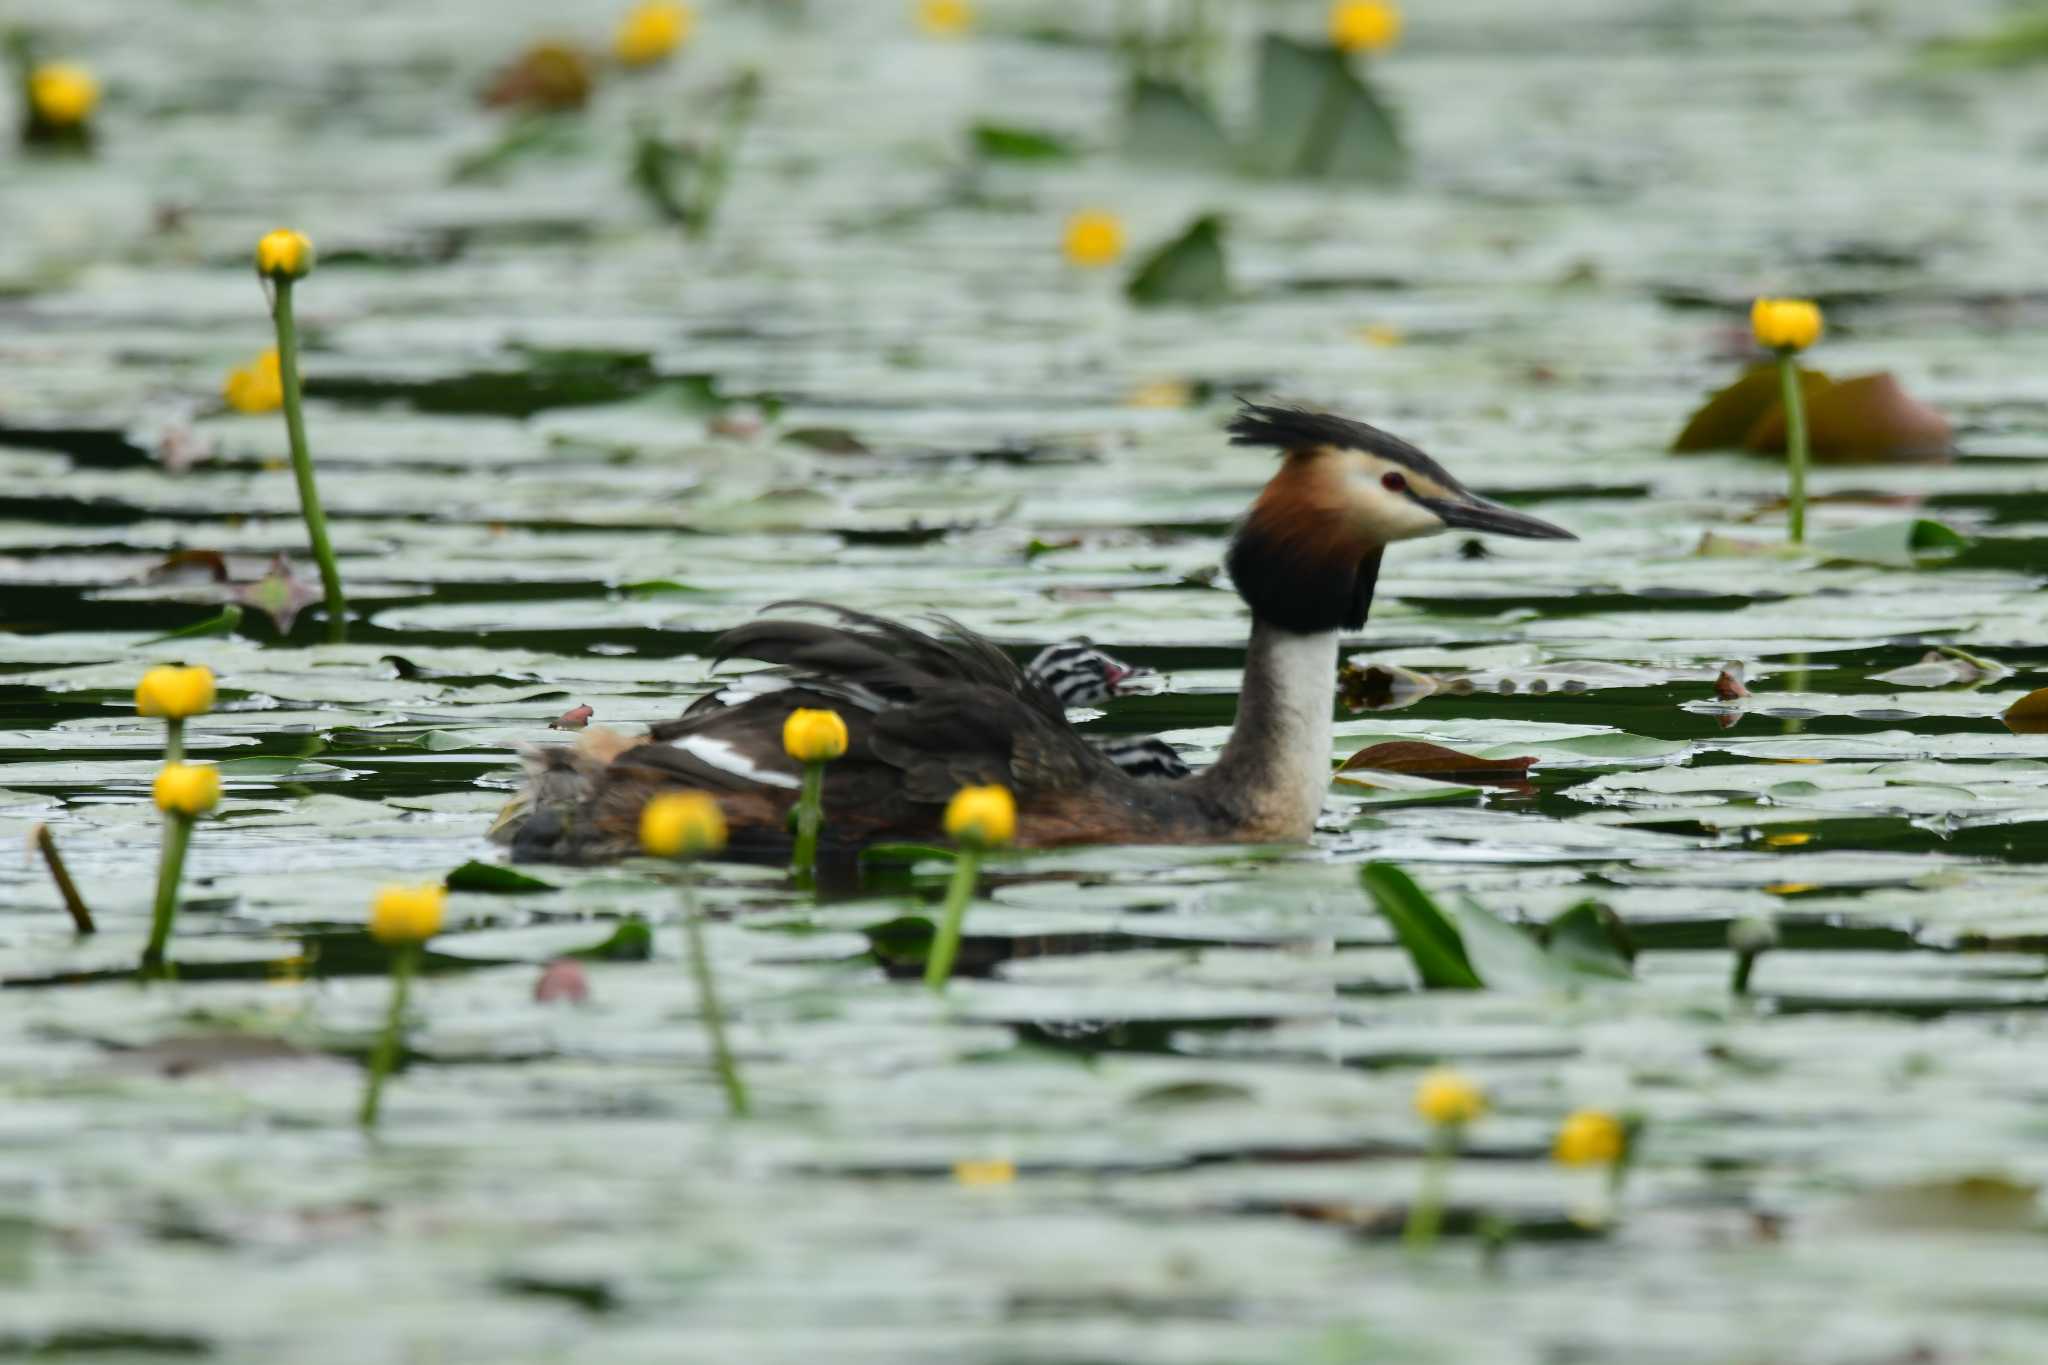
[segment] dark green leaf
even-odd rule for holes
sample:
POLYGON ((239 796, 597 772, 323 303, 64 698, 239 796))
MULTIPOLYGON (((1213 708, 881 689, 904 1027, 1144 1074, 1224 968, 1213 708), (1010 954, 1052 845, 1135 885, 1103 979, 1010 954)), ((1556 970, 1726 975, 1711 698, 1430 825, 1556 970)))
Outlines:
POLYGON ((1474 969, 1457 926, 1402 869, 1387 862, 1369 862, 1361 870, 1361 883, 1379 911, 1389 922, 1427 989, 1481 989, 1485 984, 1474 969))
MULTIPOLYGON (((637 918, 629 918, 619 923, 611 934, 600 942, 588 948, 573 950, 563 955, 583 960, 604 961, 650 961, 653 954, 651 929, 644 921, 637 918)), ((450 885, 455 885, 451 874, 450 885)))
POLYGON ((986 159, 1043 160, 1067 159, 1075 156, 1075 150, 1070 142, 1055 135, 1036 130, 985 123, 974 125, 971 134, 975 152, 986 159))
POLYGON ((444 880, 447 889, 500 894, 532 894, 556 889, 553 885, 505 866, 472 860, 449 872, 444 880))
POLYGON ((1631 979, 1635 949, 1618 917, 1605 905, 1590 899, 1575 903, 1552 920, 1546 928, 1546 949, 1553 960, 1584 974, 1622 979, 1631 979))
POLYGON ((1141 305, 1184 304, 1215 304, 1229 297, 1229 288, 1223 240, 1223 222, 1219 215, 1210 214, 1196 219, 1183 234, 1159 248, 1141 264, 1126 288, 1130 298, 1141 305))

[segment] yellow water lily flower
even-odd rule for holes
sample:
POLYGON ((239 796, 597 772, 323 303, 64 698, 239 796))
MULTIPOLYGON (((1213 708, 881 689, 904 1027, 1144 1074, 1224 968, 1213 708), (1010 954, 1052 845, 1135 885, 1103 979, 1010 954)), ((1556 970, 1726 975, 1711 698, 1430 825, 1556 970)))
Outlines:
POLYGON ((1081 268, 1099 268, 1113 264, 1123 253, 1126 238, 1123 223, 1116 215, 1103 211, 1085 210, 1073 214, 1067 221, 1063 236, 1063 251, 1068 263, 1081 268))
POLYGON ((944 818, 945 832, 956 841, 974 848, 994 847, 1009 843, 1016 835, 1016 809, 1013 794, 1006 788, 999 785, 965 787, 956 792, 948 804, 944 818))
POLYGON ((1554 1159, 1568 1165, 1610 1165, 1621 1159, 1626 1149, 1626 1131, 1619 1118, 1607 1112, 1589 1109, 1576 1111, 1567 1117, 1558 1131, 1553 1150, 1554 1159))
POLYGON ((1806 349, 1816 342, 1824 328, 1822 312, 1817 304, 1809 300, 1758 298, 1753 303, 1751 316, 1753 331, 1757 342, 1765 348, 1782 352, 1794 352, 1806 349))
POLYGON ((928 35, 946 37, 961 35, 971 28, 974 18, 973 6, 966 0, 917 0, 916 15, 918 26, 928 35))
POLYGON ((1331 42, 1341 50, 1378 52, 1391 47, 1398 41, 1402 30, 1402 13, 1397 6, 1375 0, 1338 0, 1329 7, 1328 29, 1331 42))
POLYGON ((1414 1106, 1418 1114, 1431 1124, 1442 1126, 1465 1125, 1482 1116, 1488 1107, 1484 1091, 1463 1075, 1451 1069, 1439 1068, 1426 1073, 1418 1083, 1414 1097, 1414 1106))
POLYGON ((100 94, 98 82, 86 68, 75 64, 54 62, 39 65, 30 73, 28 83, 29 98, 35 114, 42 122, 57 127, 74 127, 85 123, 97 106, 100 94))
POLYGON ((849 741, 848 731, 844 721, 835 710, 799 708, 792 711, 786 719, 783 732, 783 741, 786 753, 792 758, 804 763, 825 762, 839 758, 846 752, 849 741))
POLYGON ((146 717, 181 719, 210 712, 216 701, 216 681, 211 669, 203 666, 158 665, 147 670, 135 689, 135 703, 139 714, 146 717))
POLYGON ((630 66, 646 66, 662 61, 690 39, 696 24, 696 11, 688 4, 656 2, 638 5, 621 20, 614 37, 614 52, 620 62, 630 66))
POLYGON ((280 355, 274 347, 265 351, 247 365, 231 370, 222 384, 223 398, 231 408, 238 412, 250 414, 270 412, 283 407, 283 391, 280 355))
POLYGON ((957 1159, 951 1168, 955 1180, 959 1185, 971 1187, 1014 1184, 1018 1175, 1014 1160, 1006 1158, 957 1159))
POLYGON ((714 798, 703 792, 675 792, 654 797, 643 809, 640 824, 640 839, 643 850, 653 856, 667 858, 696 858, 721 851, 727 843, 727 825, 721 808, 714 798))
POLYGON ((278 228, 264 235, 257 244, 255 255, 256 268, 259 274, 275 280, 296 280, 308 274, 314 265, 314 249, 308 237, 294 229, 278 228))
POLYGON ((443 919, 446 895, 445 887, 439 884, 426 884, 417 886, 387 886, 379 889, 374 898, 369 926, 370 933, 380 942, 392 946, 423 943, 439 932, 443 919))
POLYGON ((160 770, 153 783, 152 793, 155 804, 163 812, 193 818, 212 810, 218 805, 221 795, 221 784, 218 769, 212 765, 168 763, 160 770))

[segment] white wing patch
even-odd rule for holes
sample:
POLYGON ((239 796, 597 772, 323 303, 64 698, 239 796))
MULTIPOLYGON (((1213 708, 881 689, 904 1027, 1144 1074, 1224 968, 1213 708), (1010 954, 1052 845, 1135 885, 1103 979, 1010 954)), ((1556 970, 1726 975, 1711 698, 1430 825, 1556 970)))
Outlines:
POLYGON ((790 679, 771 673, 763 672, 743 676, 722 687, 716 695, 719 702, 729 706, 739 705, 756 697, 783 690, 792 685, 790 679))
POLYGON ((759 767, 730 742, 703 735, 686 735, 671 741, 673 746, 718 770, 757 784, 794 789, 800 788, 800 778, 780 772, 759 767))

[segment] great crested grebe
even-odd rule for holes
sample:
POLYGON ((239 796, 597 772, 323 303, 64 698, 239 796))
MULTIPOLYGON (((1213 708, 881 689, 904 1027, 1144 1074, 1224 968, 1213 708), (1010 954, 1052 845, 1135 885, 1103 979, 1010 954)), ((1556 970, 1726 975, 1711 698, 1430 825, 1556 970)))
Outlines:
POLYGON ((722 804, 737 855, 784 852, 801 770, 782 750, 782 723, 795 707, 837 709, 851 736, 846 755, 828 766, 824 787, 826 847, 938 838, 944 804, 962 785, 1002 784, 1016 795, 1018 845, 1304 841, 1311 836, 1329 784, 1339 631, 1364 625, 1385 546, 1458 528, 1528 538, 1575 539, 1567 530, 1475 495, 1419 449, 1365 424, 1315 411, 1247 404, 1228 426, 1233 444, 1276 447, 1283 461, 1234 532, 1225 563, 1253 618, 1235 726, 1216 763, 1179 781, 1132 775, 1087 741, 1066 717, 1061 698, 982 637, 947 622, 938 635, 836 607, 837 625, 770 617, 731 630, 717 642, 718 654, 776 664, 776 671, 745 675, 639 738, 592 732, 582 741, 529 754, 530 785, 501 822, 517 859, 598 861, 634 851, 642 806, 661 790, 702 789, 722 804))

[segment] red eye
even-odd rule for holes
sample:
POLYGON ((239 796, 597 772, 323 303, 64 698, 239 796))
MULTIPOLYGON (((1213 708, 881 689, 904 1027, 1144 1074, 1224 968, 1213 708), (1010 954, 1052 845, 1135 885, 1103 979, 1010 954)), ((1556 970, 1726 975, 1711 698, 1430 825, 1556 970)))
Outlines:
POLYGON ((1398 493, 1404 491, 1407 486, 1407 481, 1404 475, 1397 471, 1390 471, 1382 475, 1381 482, 1383 487, 1388 491, 1398 493))

